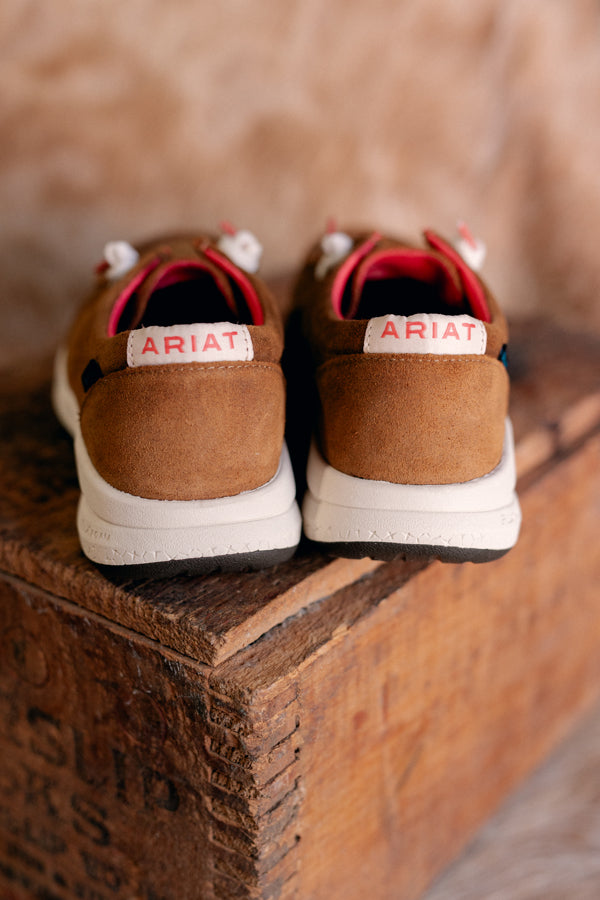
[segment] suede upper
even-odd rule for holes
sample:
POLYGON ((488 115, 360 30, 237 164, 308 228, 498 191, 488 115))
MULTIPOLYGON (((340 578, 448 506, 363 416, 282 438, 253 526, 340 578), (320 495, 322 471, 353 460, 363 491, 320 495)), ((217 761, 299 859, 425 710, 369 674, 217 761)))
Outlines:
POLYGON ((352 247, 338 259, 324 260, 323 241, 311 249, 296 286, 296 299, 302 311, 303 330, 311 348, 319 400, 317 440, 325 460, 339 471, 361 478, 409 484, 444 484, 469 481, 490 472, 501 460, 509 387, 506 369, 501 358, 508 338, 507 323, 489 289, 448 244, 429 231, 424 247, 360 230, 347 233, 352 247), (391 352, 381 335, 397 336, 402 326, 413 341, 388 341, 393 350, 396 343, 404 352, 391 352), (372 352, 369 337, 376 325, 375 351, 384 346, 388 352, 372 352), (436 339, 425 344, 426 328, 436 339), (478 341, 466 342, 475 333, 478 341))
POLYGON ((222 250, 214 237, 201 236, 174 236, 135 248, 139 256, 130 270, 112 280, 101 270, 96 286, 72 326, 67 345, 69 383, 80 405, 82 435, 92 463, 103 478, 119 490, 142 497, 166 500, 194 500, 229 496, 261 486, 276 474, 283 442, 285 387, 279 363, 283 347, 283 329, 278 305, 259 277, 239 268, 222 250))

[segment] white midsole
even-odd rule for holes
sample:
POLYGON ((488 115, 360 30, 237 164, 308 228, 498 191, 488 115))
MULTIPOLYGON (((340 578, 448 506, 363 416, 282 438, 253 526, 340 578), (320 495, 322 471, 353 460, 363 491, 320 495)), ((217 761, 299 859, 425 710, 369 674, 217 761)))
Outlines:
POLYGON ((67 351, 66 346, 61 346, 57 351, 55 357, 51 393, 53 407, 57 417, 65 429, 74 437, 78 426, 79 418, 79 405, 76 397, 68 381, 67 368, 67 351))
POLYGON ((301 517, 295 498, 295 483, 287 449, 284 443, 277 472, 269 482, 255 489, 231 496, 204 500, 162 500, 140 497, 118 490, 103 479, 93 465, 81 434, 78 403, 68 383, 65 352, 60 350, 56 357, 52 396, 56 415, 74 437, 75 458, 81 493, 77 522, 83 552, 95 562, 113 565, 242 554, 295 547, 298 543, 301 529, 301 517))
POLYGON ((301 524, 300 514, 296 502, 282 514, 252 521, 219 523, 211 522, 190 527, 136 528, 107 522, 98 516, 88 505, 86 498, 82 493, 78 509, 77 524, 82 549, 87 557, 97 563, 108 565, 124 565, 175 560, 221 557, 239 554, 247 554, 295 547, 299 539, 301 524))
POLYGON ((465 483, 434 485, 407 485, 357 478, 338 471, 326 463, 314 443, 310 452, 307 473, 308 488, 303 505, 304 531, 310 539, 322 542, 385 542, 403 544, 420 544, 498 550, 513 546, 517 539, 521 520, 520 507, 514 490, 516 481, 514 443, 511 423, 507 418, 503 453, 499 465, 490 473, 465 483))

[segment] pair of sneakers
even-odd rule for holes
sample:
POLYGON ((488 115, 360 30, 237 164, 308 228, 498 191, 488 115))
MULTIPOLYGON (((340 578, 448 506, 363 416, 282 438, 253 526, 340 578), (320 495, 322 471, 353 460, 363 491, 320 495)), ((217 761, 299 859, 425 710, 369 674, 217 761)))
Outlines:
MULTIPOLYGON (((297 280, 295 326, 302 332, 305 348, 286 375, 293 381, 298 422, 312 419, 313 438, 308 459, 302 518, 296 502, 296 482, 285 442, 286 388, 281 363, 285 334, 278 305, 257 272, 262 249, 251 233, 226 227, 220 235, 175 236, 136 247, 124 242, 108 243, 96 283, 55 360, 53 403, 59 419, 73 436, 80 489, 77 525, 83 553, 97 564, 142 575, 262 568, 291 558, 302 532, 337 556, 357 557, 429 556, 448 561, 486 561, 504 554, 517 540, 521 514, 516 496, 513 440, 507 415, 506 322, 488 289, 457 250, 429 231, 421 248, 375 233, 328 230, 311 249, 297 280)), ((468 240, 463 257, 479 249, 468 240)))

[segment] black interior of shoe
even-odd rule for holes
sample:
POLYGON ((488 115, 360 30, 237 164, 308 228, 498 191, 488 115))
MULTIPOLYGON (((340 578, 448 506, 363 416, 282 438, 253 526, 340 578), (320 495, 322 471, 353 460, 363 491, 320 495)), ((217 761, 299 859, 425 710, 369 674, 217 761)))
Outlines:
MULTIPOLYGON (((387 278, 367 280, 364 284, 358 306, 351 318, 358 319, 366 319, 386 315, 397 315, 410 316, 418 313, 453 315, 464 313, 464 309, 456 305, 445 302, 438 285, 406 277, 387 278)), ((352 279, 348 279, 342 303, 344 314, 349 309, 351 300, 352 279)))
POLYGON ((232 312, 211 276, 200 272, 199 277, 155 290, 150 297, 138 327, 180 325, 201 322, 210 322, 231 321, 232 312))
POLYGON ((137 292, 131 296, 119 320, 118 331, 124 331, 133 328, 219 322, 231 322, 235 324, 252 324, 252 318, 246 302, 241 290, 232 280, 228 279, 236 306, 235 310, 231 308, 211 274, 198 269, 193 276, 164 287, 159 286, 152 292, 143 310, 139 308, 139 298, 137 292))

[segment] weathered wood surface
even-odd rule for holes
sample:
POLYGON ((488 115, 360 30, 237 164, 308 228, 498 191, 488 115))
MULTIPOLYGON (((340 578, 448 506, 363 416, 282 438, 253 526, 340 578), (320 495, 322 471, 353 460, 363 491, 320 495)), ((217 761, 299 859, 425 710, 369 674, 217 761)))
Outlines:
MULTIPOLYGON (((391 594, 384 566, 368 575, 358 590, 347 585, 213 669, 197 663, 87 611, 7 576, 0 587, 0 753, 2 776, 0 878, 7 900, 109 900, 181 900, 246 897, 303 899, 414 898, 504 795, 548 750, 598 694, 600 683, 599 557, 589 537, 598 521, 600 437, 595 436, 534 482, 524 494, 525 529, 517 550, 487 567, 413 566, 412 577, 391 594), (562 515, 548 516, 549 505, 562 515)), ((390 563, 400 581, 408 575, 401 563, 390 563)))
POLYGON ((600 693, 600 554, 598 540, 600 517, 600 369, 597 343, 561 335, 533 324, 520 330, 513 355, 516 372, 513 408, 521 475, 524 524, 520 543, 505 558, 482 566, 361 562, 363 568, 303 551, 297 559, 268 573, 114 584, 80 556, 73 524, 77 493, 70 443, 54 423, 39 372, 31 372, 29 388, 3 387, 1 422, 0 529, 0 709, 0 885, 2 900, 235 900, 240 897, 273 900, 413 900, 520 778, 530 770, 600 693))
POLYGON ((239 685, 255 694, 255 702, 286 683, 295 688, 299 710, 303 799, 297 824, 300 839, 297 864, 298 898, 416 898, 439 869, 456 855, 480 823, 600 695, 600 551, 598 545, 600 482, 600 437, 596 436, 529 486, 523 498, 526 525, 517 549, 488 567, 431 565, 414 574, 400 589, 388 594, 382 569, 369 575, 358 598, 356 590, 346 587, 289 622, 276 641, 267 637, 222 664, 217 671, 233 696, 239 685))
POLYGON ((1 900, 202 900, 223 900, 259 896, 266 885, 274 896, 281 896, 281 860, 296 843, 295 821, 299 803, 299 783, 294 777, 297 719, 294 703, 276 696, 252 718, 244 705, 233 705, 211 682, 211 670, 87 611, 7 576, 0 583, 0 892, 1 900))
MULTIPOLYGON (((75 530, 75 514, 78 492, 70 440, 54 419, 48 397, 48 364, 23 373, 6 373, 0 382, 0 568, 65 599, 71 599, 108 618, 201 661, 214 664, 230 656, 322 596, 357 581, 381 565, 369 560, 333 560, 304 547, 291 562, 265 572, 156 580, 107 580, 81 555, 75 530)), ((521 477, 554 456, 600 422, 600 390, 598 370, 598 342, 561 333, 540 322, 516 327, 512 348, 515 373, 512 408, 517 440, 517 456, 521 477)))

